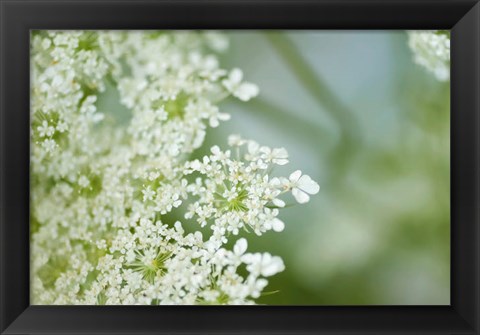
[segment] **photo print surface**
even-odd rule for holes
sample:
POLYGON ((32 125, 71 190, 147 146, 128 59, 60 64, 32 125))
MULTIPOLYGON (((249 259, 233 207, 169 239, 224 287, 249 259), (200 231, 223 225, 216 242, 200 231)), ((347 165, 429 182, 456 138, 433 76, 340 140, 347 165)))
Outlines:
POLYGON ((30 174, 31 305, 449 305, 450 289, 450 31, 52 31, 40 30, 31 32, 31 159, 30 174))

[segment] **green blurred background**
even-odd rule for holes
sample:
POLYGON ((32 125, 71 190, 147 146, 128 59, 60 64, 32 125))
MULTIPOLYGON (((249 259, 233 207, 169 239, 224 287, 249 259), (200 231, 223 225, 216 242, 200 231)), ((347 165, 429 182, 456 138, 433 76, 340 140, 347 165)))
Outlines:
POLYGON ((412 56, 407 44, 408 34, 403 31, 365 31, 280 32, 228 31, 230 48, 221 58, 222 67, 240 67, 244 72, 247 80, 259 84, 260 96, 247 103, 237 103, 232 99, 222 104, 223 110, 232 114, 232 119, 208 133, 204 148, 217 144, 226 144, 227 135, 234 133, 270 146, 285 147, 290 153, 290 164, 277 170, 279 175, 287 175, 298 168, 319 182, 321 190, 308 204, 284 209, 280 214, 287 226, 283 233, 268 233, 262 237, 248 236, 251 251, 268 251, 284 258, 287 270, 272 278, 266 291, 280 291, 260 298, 258 303, 298 305, 312 304, 335 305, 379 304, 383 305, 420 304, 450 304, 450 107, 449 83, 439 82, 423 68, 413 63, 412 56))

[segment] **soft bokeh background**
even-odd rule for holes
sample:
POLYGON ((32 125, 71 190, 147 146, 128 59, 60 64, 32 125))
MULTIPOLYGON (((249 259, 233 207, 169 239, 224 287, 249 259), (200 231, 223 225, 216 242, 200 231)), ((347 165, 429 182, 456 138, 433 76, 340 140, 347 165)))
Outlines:
POLYGON ((285 175, 298 168, 319 182, 321 190, 307 205, 290 207, 282 211, 281 218, 287 223, 284 233, 269 233, 259 238, 248 236, 251 251, 267 251, 281 256, 287 265, 285 271, 271 279, 267 291, 280 291, 260 298, 259 303, 299 305, 310 304, 336 305, 379 304, 450 304, 450 203, 449 199, 450 149, 449 83, 440 82, 424 69, 413 63, 405 31, 368 31, 276 32, 234 31, 226 33, 230 38, 230 50, 221 57, 224 67, 240 67, 248 80, 258 84, 262 93, 249 103, 224 102, 223 110, 232 113, 232 119, 208 134, 206 146, 226 143, 227 134, 236 133, 267 145, 287 148, 292 162, 276 172, 285 175))

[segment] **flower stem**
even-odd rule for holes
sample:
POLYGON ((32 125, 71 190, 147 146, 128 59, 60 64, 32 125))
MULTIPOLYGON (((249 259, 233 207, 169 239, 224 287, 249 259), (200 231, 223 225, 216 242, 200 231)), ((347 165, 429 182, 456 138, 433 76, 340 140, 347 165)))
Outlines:
POLYGON ((327 84, 308 63, 300 53, 292 41, 283 33, 267 32, 265 36, 282 59, 289 67, 305 90, 311 94, 318 104, 323 106, 333 119, 338 123, 341 136, 336 148, 333 152, 331 157, 336 163, 336 167, 333 172, 334 176, 339 177, 343 175, 355 153, 359 147, 360 134, 357 120, 354 114, 348 109, 327 84))

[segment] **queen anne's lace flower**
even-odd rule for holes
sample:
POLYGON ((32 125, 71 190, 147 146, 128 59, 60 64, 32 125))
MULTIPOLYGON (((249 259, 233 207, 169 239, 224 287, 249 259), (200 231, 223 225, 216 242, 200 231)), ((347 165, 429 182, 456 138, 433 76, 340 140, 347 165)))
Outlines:
POLYGON ((229 149, 213 146, 209 154, 197 160, 190 160, 189 155, 202 145, 208 127, 216 127, 231 116, 219 110, 218 102, 230 95, 246 101, 258 94, 257 86, 242 81, 243 75, 239 68, 229 72, 220 68, 216 57, 211 51, 223 51, 229 42, 220 33, 122 32, 53 32, 35 32, 32 41, 32 100, 31 104, 32 176, 32 264, 32 304, 252 304, 268 284, 267 278, 285 269, 282 258, 266 253, 249 253, 247 239, 236 237, 243 231, 261 235, 268 231, 282 231, 286 224, 278 217, 285 202, 280 197, 290 191, 299 202, 308 201, 308 194, 318 193, 318 185, 305 175, 283 180, 270 176, 273 166, 288 164, 288 152, 283 148, 269 148, 236 136, 229 137, 229 149), (106 89, 119 91, 120 102, 131 114, 121 120, 115 111, 97 110, 97 99, 106 89), (232 251, 227 248, 229 240, 236 240, 232 251))
POLYGON ((430 31, 409 31, 409 45, 414 53, 414 59, 416 63, 422 65, 435 75, 438 80, 443 81, 449 80, 450 76, 450 33, 447 31, 439 31, 434 30, 430 31))

